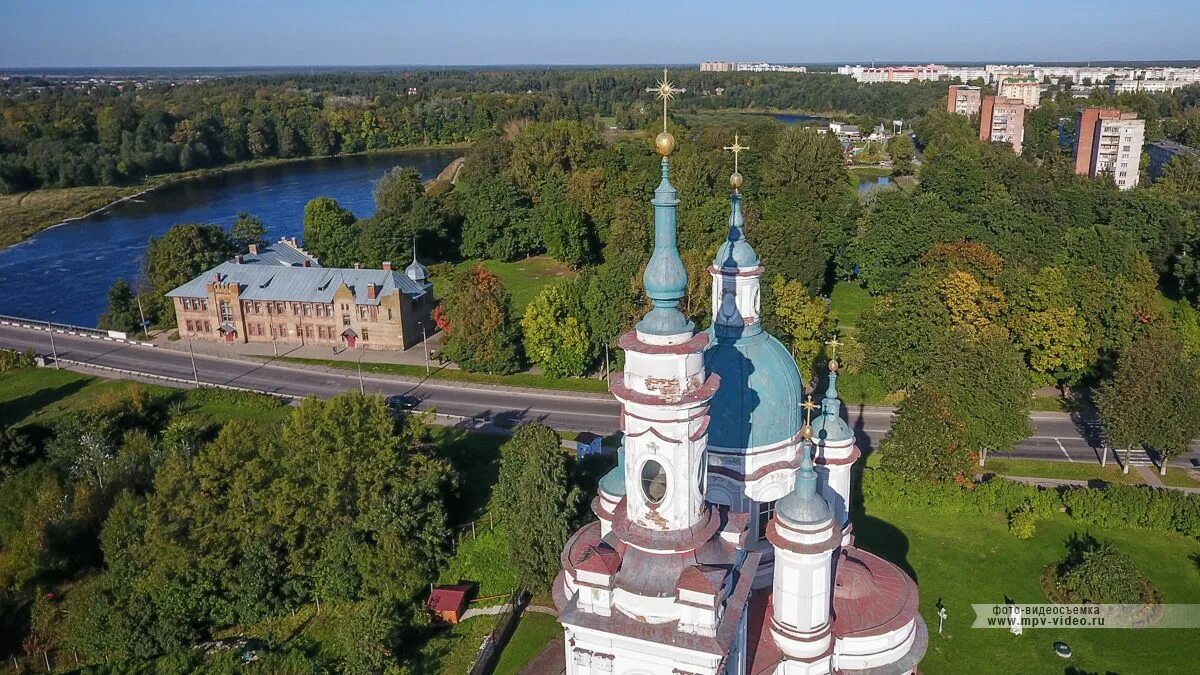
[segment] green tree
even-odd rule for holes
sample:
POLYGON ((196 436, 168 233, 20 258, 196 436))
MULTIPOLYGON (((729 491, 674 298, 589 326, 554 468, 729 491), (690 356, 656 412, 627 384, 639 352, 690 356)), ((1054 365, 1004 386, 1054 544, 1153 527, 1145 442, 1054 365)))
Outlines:
POLYGON ((830 259, 829 251, 822 240, 822 226, 805 211, 797 211, 789 221, 770 219, 761 221, 747 235, 766 268, 788 280, 797 280, 809 294, 818 294, 825 285, 830 259))
POLYGON ((582 209, 572 200, 564 198, 543 202, 535 211, 534 218, 541 230, 541 237, 547 252, 550 256, 573 267, 577 268, 591 261, 594 254, 594 234, 582 209))
POLYGON ((451 282, 443 304, 445 317, 449 323, 443 354, 466 370, 502 374, 514 372, 521 366, 519 326, 512 317, 511 296, 499 278, 478 265, 451 282))
POLYGON ((960 220, 938 196, 926 193, 915 195, 905 192, 891 192, 880 195, 873 208, 864 215, 859 227, 860 234, 852 243, 847 253, 847 257, 864 286, 875 295, 897 289, 908 275, 916 268, 918 259, 934 244, 960 239, 960 220))
POLYGON ((788 346, 793 356, 805 371, 813 365, 822 349, 823 342, 835 329, 835 320, 830 314, 826 302, 810 295, 799 281, 789 281, 777 274, 770 282, 770 309, 763 312, 768 329, 788 346))
POLYGON ((932 389, 923 386, 917 388, 907 397, 897 413, 892 429, 880 444, 880 469, 900 474, 910 479, 928 482, 943 482, 952 481, 962 484, 970 483, 975 455, 968 440, 967 424, 956 415, 951 404, 943 395, 932 389))
POLYGON ((495 258, 505 260, 514 260, 535 251, 540 243, 527 217, 527 201, 516 186, 503 175, 477 175, 469 179, 461 179, 453 194, 463 219, 461 253, 466 258, 495 258))
POLYGON ((819 204, 825 205, 848 194, 849 178, 844 162, 842 149, 835 136, 818 132, 815 128, 802 125, 791 125, 780 135, 774 150, 763 174, 764 186, 777 192, 796 191, 809 195, 819 204))
POLYGON ((1200 436, 1200 360, 1186 354, 1178 338, 1167 330, 1156 329, 1137 340, 1119 355, 1113 377, 1101 387, 1095 399, 1109 440, 1117 448, 1143 448, 1155 451, 1161 456, 1160 471, 1165 473, 1167 461, 1189 451, 1191 442, 1200 436))
POLYGON ((25 430, 10 426, 0 429, 0 482, 35 462, 40 456, 40 450, 25 430))
POLYGON ((961 328, 953 329, 949 339, 943 342, 936 359, 937 366, 926 375, 921 386, 936 391, 965 425, 965 442, 985 462, 988 451, 1007 452, 1018 442, 1032 433, 1028 415, 1032 391, 1032 382, 1020 353, 1011 342, 1006 331, 996 326, 976 332, 961 328))
POLYGON ((530 360, 537 364, 551 377, 579 376, 583 374, 594 358, 592 342, 583 315, 583 309, 575 285, 555 284, 546 287, 527 308, 521 320, 525 351, 530 360))
MULTIPOLYGON (((230 258, 236 253, 236 249, 225 230, 218 225, 180 224, 172 227, 162 237, 150 239, 145 256, 146 277, 157 294, 161 295, 181 285, 207 270, 230 258)), ((174 303, 163 301, 157 313, 159 320, 169 323, 174 321, 174 303)))
POLYGON ((879 377, 890 390, 906 389, 912 386, 934 366, 937 352, 949 336, 950 317, 944 305, 932 293, 922 289, 907 289, 901 292, 883 297, 862 314, 856 324, 858 335, 866 352, 867 370, 879 377))
POLYGON ((264 245, 267 229, 261 218, 239 210, 231 227, 230 238, 234 246, 240 251, 245 251, 252 245, 264 245))
POLYGON ((309 201, 305 207, 303 223, 303 237, 306 248, 317 256, 322 266, 329 267, 349 267, 359 259, 359 227, 353 214, 339 205, 336 200, 326 197, 318 197, 309 201))
POLYGON ((539 590, 547 588, 559 570, 559 557, 567 541, 572 518, 580 495, 578 489, 570 486, 566 456, 560 446, 561 440, 556 432, 539 424, 527 424, 518 428, 510 441, 502 447, 499 480, 495 489, 495 497, 500 523, 508 536, 511 563, 517 570, 519 582, 526 588, 539 590))
POLYGON ((887 151, 893 163, 892 176, 899 176, 912 175, 914 168, 913 163, 915 152, 911 137, 907 134, 896 134, 887 142, 887 151))
POLYGON ((1088 331, 1087 324, 1072 301, 1067 277, 1057 267, 1043 267, 1033 276, 1023 275, 1008 295, 1009 305, 1005 325, 1011 332, 1015 343, 1024 353, 1029 368, 1041 384, 1057 383, 1074 384, 1095 361, 1098 344, 1088 331))
POLYGON ((108 290, 108 302, 107 311, 99 317, 97 325, 102 329, 132 333, 138 330, 141 319, 134 294, 128 283, 122 278, 118 278, 108 290))
POLYGON ((1161 176, 1155 186, 1159 190, 1180 196, 1195 198, 1200 198, 1200 155, 1188 154, 1180 154, 1168 162, 1164 168, 1161 176))

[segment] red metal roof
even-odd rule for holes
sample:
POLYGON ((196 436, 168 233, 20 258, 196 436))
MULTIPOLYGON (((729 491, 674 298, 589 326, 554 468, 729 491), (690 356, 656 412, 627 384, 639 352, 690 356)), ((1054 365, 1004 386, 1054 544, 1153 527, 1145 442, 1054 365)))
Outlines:
POLYGON ((470 585, 464 585, 438 586, 431 593, 427 605, 429 609, 435 612, 452 611, 459 611, 466 602, 468 593, 473 589, 470 585))
POLYGON ((833 606, 835 635, 839 637, 857 637, 879 635, 901 628, 916 616, 918 608, 918 596, 915 582, 895 565, 872 554, 853 547, 847 547, 838 563, 835 574, 833 606))

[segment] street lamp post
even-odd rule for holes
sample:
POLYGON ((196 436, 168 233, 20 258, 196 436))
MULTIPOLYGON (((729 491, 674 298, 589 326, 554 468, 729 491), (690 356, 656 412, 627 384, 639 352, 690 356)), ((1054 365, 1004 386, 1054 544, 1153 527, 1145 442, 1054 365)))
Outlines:
POLYGON ((194 385, 198 388, 200 385, 198 378, 198 373, 196 363, 194 357, 194 353, 192 343, 193 333, 188 333, 188 338, 189 354, 191 362, 191 365, 193 372, 194 385))
POLYGON ((54 337, 54 329, 52 321, 48 321, 48 328, 52 352, 52 356, 56 369, 61 369, 57 355, 54 337))
POLYGON ((361 361, 363 354, 364 349, 361 346, 357 361, 358 378, 360 387, 360 394, 365 394, 365 389, 362 372, 361 365, 361 361))
POLYGON ((429 348, 427 342, 428 339, 426 326, 422 322, 422 331, 423 337, 422 344, 422 348, 424 355, 427 377, 431 371, 429 352, 429 348))

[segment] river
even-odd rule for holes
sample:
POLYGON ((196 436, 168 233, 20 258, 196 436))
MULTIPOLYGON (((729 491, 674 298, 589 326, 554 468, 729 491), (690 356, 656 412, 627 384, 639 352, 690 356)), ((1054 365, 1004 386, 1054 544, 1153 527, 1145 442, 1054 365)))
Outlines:
POLYGON ((119 277, 134 282, 140 273, 148 238, 161 235, 177 223, 210 223, 228 226, 240 210, 260 217, 268 229, 268 239, 301 235, 303 211, 306 202, 318 196, 330 196, 361 218, 374 213, 373 183, 393 166, 414 167, 425 180, 435 177, 447 164, 463 152, 452 150, 427 151, 362 155, 311 160, 243 170, 170 185, 114 207, 107 212, 42 231, 25 242, 0 251, 0 279, 5 290, 0 297, 0 314, 4 314, 93 327, 106 307, 107 288, 119 277))

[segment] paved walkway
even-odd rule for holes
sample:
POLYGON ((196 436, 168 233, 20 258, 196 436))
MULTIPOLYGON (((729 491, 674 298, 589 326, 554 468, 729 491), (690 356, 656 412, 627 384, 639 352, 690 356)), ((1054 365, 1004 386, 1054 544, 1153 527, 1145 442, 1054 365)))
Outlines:
MULTIPOLYGON (((461 620, 465 620, 481 616, 492 616, 500 614, 509 609, 509 603, 486 607, 469 609, 462 615, 461 620)), ((532 605, 525 607, 524 611, 551 615, 557 617, 557 611, 549 607, 532 605)))
POLYGON ((520 671, 521 675, 560 675, 565 672, 565 651, 561 638, 555 638, 541 652, 520 671))
MULTIPOLYGON (((191 340, 191 348, 195 353, 213 356, 267 358, 283 357, 326 360, 354 363, 360 360, 364 363, 384 363, 422 366, 426 364, 426 349, 441 351, 443 336, 440 332, 405 351, 393 350, 349 349, 344 345, 336 347, 325 345, 300 345, 280 343, 228 343, 206 340, 191 340)), ((154 337, 153 343, 157 346, 177 351, 188 352, 190 342, 186 339, 172 341, 167 339, 165 331, 154 337)), ((458 369, 455 364, 443 362, 440 367, 458 369)), ((439 368, 437 361, 430 361, 432 367, 439 368)))
MULTIPOLYGON (((1087 487, 1090 482, 1085 480, 1014 476, 1002 475, 1003 478, 1017 482, 1051 488, 1062 487, 1087 487)), ((1165 485, 1160 479, 1156 471, 1144 467, 1137 466, 1133 467, 1148 485, 1154 487, 1175 490, 1191 494, 1200 494, 1200 487, 1186 487, 1165 485)), ((1185 470, 1180 468, 1173 469, 1179 471, 1185 470)))

